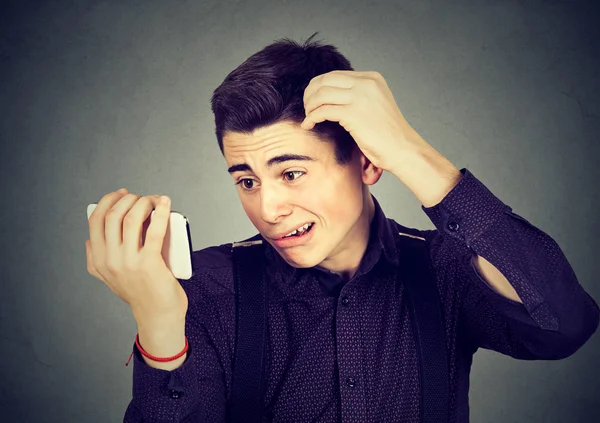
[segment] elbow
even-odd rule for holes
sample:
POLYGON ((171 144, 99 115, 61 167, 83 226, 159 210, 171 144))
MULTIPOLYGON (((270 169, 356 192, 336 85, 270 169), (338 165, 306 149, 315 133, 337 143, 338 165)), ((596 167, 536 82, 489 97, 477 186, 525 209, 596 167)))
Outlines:
POLYGON ((600 319, 600 310, 598 306, 591 297, 587 296, 589 300, 584 307, 584 311, 580 320, 576 323, 572 329, 567 332, 568 343, 572 345, 568 356, 570 356, 582 347, 591 337, 596 331, 599 325, 600 319))
POLYGON ((547 332, 546 330, 536 349, 535 355, 538 359, 551 360, 557 360, 566 358, 571 356, 581 348, 591 337, 597 330, 600 320, 600 310, 595 302, 593 300, 585 305, 582 313, 572 313, 568 319, 563 318, 557 331, 547 332))

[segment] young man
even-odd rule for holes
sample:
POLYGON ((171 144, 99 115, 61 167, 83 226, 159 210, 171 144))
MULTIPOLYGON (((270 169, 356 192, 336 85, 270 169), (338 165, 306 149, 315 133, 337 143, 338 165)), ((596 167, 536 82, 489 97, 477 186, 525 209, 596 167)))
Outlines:
MULTIPOLYGON (((404 253, 395 245, 397 236, 408 236, 426 243, 435 271, 435 280, 442 309, 448 357, 450 394, 449 421, 469 422, 468 392, 471 358, 478 348, 488 348, 519 359, 558 359, 570 356, 588 340, 598 325, 598 306, 580 285, 557 243, 498 199, 468 169, 459 170, 431 146, 406 122, 382 76, 375 72, 355 72, 335 47, 307 41, 303 46, 284 39, 262 49, 227 76, 212 97, 218 142, 243 206, 264 243, 269 297, 266 378, 263 400, 265 422, 419 422, 422 370, 402 282, 396 275, 404 253), (416 195, 436 229, 422 230, 405 227, 386 217, 367 187, 376 183, 385 169, 397 177, 416 195)), ((160 357, 171 357, 185 346, 184 329, 190 347, 185 355, 165 363, 148 359, 134 343, 133 397, 125 416, 125 422, 181 421, 218 422, 225 420, 231 389, 235 333, 235 314, 231 243, 193 252, 194 277, 187 281, 179 281, 187 299, 184 322, 174 331, 148 329, 152 324, 140 325, 140 340, 145 352, 160 357)))

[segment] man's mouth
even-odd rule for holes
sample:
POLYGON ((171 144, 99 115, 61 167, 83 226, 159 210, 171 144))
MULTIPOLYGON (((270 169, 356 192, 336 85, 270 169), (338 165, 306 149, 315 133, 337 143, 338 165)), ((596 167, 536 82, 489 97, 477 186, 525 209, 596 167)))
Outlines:
POLYGON ((314 223, 310 222, 312 223, 308 223, 301 227, 295 230, 281 238, 281 239, 285 239, 293 237, 301 237, 307 234, 312 228, 314 224, 314 223))

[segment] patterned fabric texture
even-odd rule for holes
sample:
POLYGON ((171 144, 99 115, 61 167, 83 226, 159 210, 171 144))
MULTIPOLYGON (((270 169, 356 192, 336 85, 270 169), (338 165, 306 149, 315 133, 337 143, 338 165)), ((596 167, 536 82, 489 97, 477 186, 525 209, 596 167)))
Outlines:
MULTIPOLYGON (((568 357, 580 348, 598 328, 599 310, 595 301, 584 291, 561 249, 551 237, 514 212, 487 189, 473 174, 463 167, 461 180, 435 207, 422 208, 437 229, 429 230, 410 229, 386 217, 377 201, 369 243, 358 272, 345 284, 339 276, 321 268, 300 269, 289 266, 265 240, 269 294, 265 411, 263 422, 334 422, 379 423, 392 422, 415 423, 419 421, 419 362, 402 283, 395 278, 395 268, 404 255, 395 248, 394 231, 423 238, 429 248, 443 309, 449 361, 451 422, 465 423, 469 421, 468 389, 472 355, 481 347, 519 359, 553 360, 568 357), (477 272, 470 260, 475 253, 485 258, 505 275, 524 303, 515 302, 495 292, 477 272)), ((180 281, 190 300, 185 327, 190 346, 185 363, 171 372, 147 366, 134 342, 133 394, 123 422, 223 422, 231 385, 235 319, 231 243, 193 251, 193 278, 180 281)))

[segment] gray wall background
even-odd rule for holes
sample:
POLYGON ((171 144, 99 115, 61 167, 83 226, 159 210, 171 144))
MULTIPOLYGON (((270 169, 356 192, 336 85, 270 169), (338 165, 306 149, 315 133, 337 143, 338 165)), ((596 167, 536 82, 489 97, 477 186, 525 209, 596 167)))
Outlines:
MULTIPOLYGON (((86 205, 123 186, 138 194, 169 194, 175 210, 184 212, 190 220, 194 250, 248 237, 256 233, 240 204, 216 142, 209 97, 225 76, 246 58, 277 38, 290 37, 301 42, 318 30, 317 38, 337 46, 357 70, 378 70, 385 77, 404 115, 426 140, 458 167, 467 167, 499 198, 556 240, 574 268, 581 284, 597 301, 600 297, 598 160, 600 156, 599 20, 596 6, 584 1, 328 1, 58 1, 2 3, 0 14, 0 176, 2 181, 0 331, 0 420, 14 422, 119 422, 131 397, 132 366, 125 367, 137 328, 128 306, 86 271, 85 240, 89 238, 86 205)), ((595 336, 573 356, 561 361, 520 361, 481 349, 476 355, 471 378, 471 421, 476 422, 600 422, 599 336, 595 336)), ((388 173, 372 189, 387 215, 405 225, 425 229, 434 228, 411 191, 388 173)))

